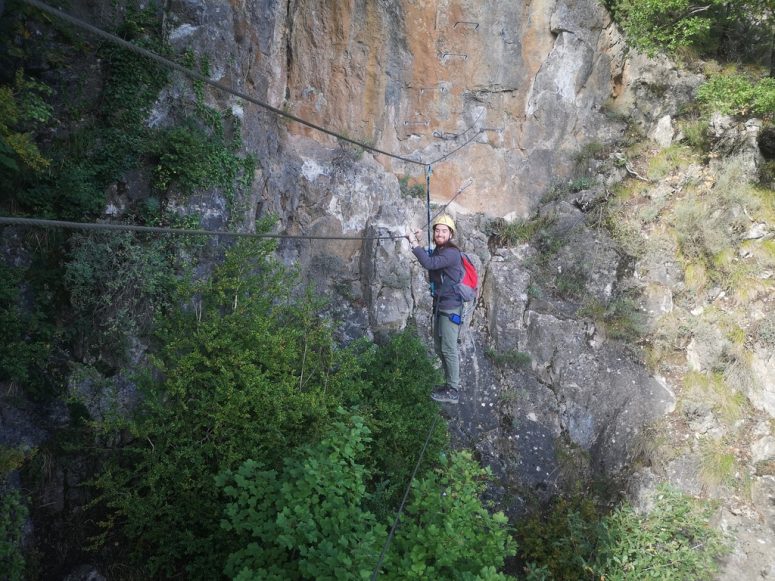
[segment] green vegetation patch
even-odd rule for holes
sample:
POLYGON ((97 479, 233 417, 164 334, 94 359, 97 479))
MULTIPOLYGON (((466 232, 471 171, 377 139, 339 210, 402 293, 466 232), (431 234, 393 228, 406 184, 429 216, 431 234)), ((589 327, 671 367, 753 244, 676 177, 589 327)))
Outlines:
POLYGON ((726 114, 742 116, 757 116, 771 119, 775 113, 775 78, 769 77, 755 78, 739 73, 717 74, 712 77, 698 89, 697 99, 710 109, 726 114))
POLYGON ((17 490, 8 488, 0 481, 0 569, 3 573, 3 578, 12 581, 20 581, 25 579, 25 560, 22 548, 22 542, 23 532, 28 514, 28 510, 21 495, 17 490))
POLYGON ((611 579, 633 581, 671 579, 710 579, 718 569, 717 559, 727 551, 727 545, 721 533, 709 525, 715 506, 695 499, 663 485, 654 494, 652 508, 644 515, 625 504, 608 514, 600 515, 589 499, 558 500, 544 517, 533 517, 520 527, 518 538, 529 566, 527 578, 533 580, 611 579))

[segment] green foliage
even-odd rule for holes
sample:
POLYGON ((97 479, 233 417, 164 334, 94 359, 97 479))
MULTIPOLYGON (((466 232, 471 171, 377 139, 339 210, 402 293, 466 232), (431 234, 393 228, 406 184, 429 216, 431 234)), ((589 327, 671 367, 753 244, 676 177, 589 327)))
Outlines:
POLYGON ((425 185, 423 183, 417 182, 409 184, 410 176, 404 174, 399 180, 400 191, 403 197, 421 199, 425 199, 426 193, 425 185))
POLYGON ((107 358, 115 364, 125 362, 130 338, 147 334, 153 319, 168 309, 175 276, 174 249, 170 240, 155 238, 142 243, 133 233, 111 233, 107 234, 75 235, 70 239, 71 248, 65 268, 64 282, 70 296, 72 324, 69 331, 76 337, 83 358, 107 358))
POLYGON ((522 368, 529 367, 532 361, 530 355, 527 353, 516 350, 511 350, 503 352, 499 352, 489 347, 485 352, 486 356, 491 359, 494 364, 499 367, 509 366, 510 367, 522 368))
POLYGON ((39 312, 29 309, 23 305, 20 291, 25 273, 22 269, 5 265, 5 261, 0 261, 0 381, 8 381, 19 384, 32 384, 37 385, 43 382, 43 370, 51 348, 52 329, 44 323, 43 318, 39 312))
POLYGON ((641 338, 645 330, 646 318, 645 313, 641 310, 635 297, 625 292, 614 297, 606 304, 593 300, 587 300, 578 312, 578 316, 586 316, 595 320, 596 325, 604 331, 607 337, 628 342, 634 342, 641 338))
MULTIPOLYGON (((241 140, 235 139, 229 142, 225 139, 222 122, 213 109, 205 109, 214 121, 209 129, 204 128, 190 118, 181 124, 160 132, 152 142, 149 152, 155 160, 154 179, 154 186, 158 192, 166 192, 173 186, 179 188, 183 193, 190 194, 195 190, 217 187, 222 188, 229 198, 233 198, 237 186, 248 187, 252 181, 255 168, 255 159, 249 155, 243 158, 239 157, 238 151, 241 146, 241 140)), ((230 118, 236 126, 234 133, 239 136, 239 124, 234 118, 230 118)))
POLYGON ((725 445, 723 441, 710 438, 703 438, 700 443, 700 479, 704 487, 712 490, 734 483, 734 476, 737 466, 735 457, 728 445, 725 445))
POLYGON ((517 220, 513 222, 508 222, 502 219, 497 219, 492 222, 489 228, 492 236, 497 244, 503 246, 512 246, 532 240, 542 231, 547 229, 553 222, 552 218, 545 215, 528 220, 517 220))
POLYGON ((712 578, 718 569, 716 559, 726 552, 725 544, 721 533, 710 526, 709 521, 714 511, 713 505, 689 497, 678 491, 662 486, 654 500, 654 506, 647 515, 641 516, 629 507, 621 507, 605 518, 598 533, 599 548, 593 565, 595 573, 611 580, 657 580, 666 579, 687 580, 712 578))
MULTIPOLYGON (((104 77, 99 94, 82 95, 82 104, 67 103, 71 108, 62 112, 62 121, 74 127, 55 139, 46 153, 52 159, 51 172, 34 176, 18 176, 17 183, 9 194, 21 210, 40 215, 80 220, 103 212, 107 187, 124 178, 127 172, 150 162, 153 166, 153 183, 157 196, 167 194, 173 188, 187 195, 198 188, 220 188, 231 202, 238 188, 246 188, 252 183, 256 162, 254 156, 240 156, 241 143, 239 122, 230 115, 224 115, 204 105, 201 87, 195 86, 196 103, 181 123, 168 127, 148 127, 147 120, 159 92, 168 81, 167 69, 127 49, 106 42, 97 53, 104 77)), ((137 10, 129 6, 116 33, 134 44, 169 56, 169 48, 162 40, 158 11, 152 6, 137 10)), ((0 111, 6 108, 5 94, 0 92, 0 111)), ((145 218, 147 213, 136 211, 135 218, 145 218)), ((43 102, 37 112, 47 111, 43 102)))
MULTIPOLYGON (((694 11, 690 0, 611 0, 608 4, 612 10, 615 18, 622 26, 630 42, 652 54, 664 50, 673 52, 680 48, 690 46, 700 41, 711 29, 712 21, 704 11, 694 11)), ((711 0, 708 5, 720 5, 720 0, 711 0)))
POLYGON ((50 95, 52 91, 48 86, 25 76, 20 68, 16 73, 13 85, 0 85, 0 178, 5 178, 8 173, 15 173, 25 170, 40 172, 49 166, 49 160, 42 155, 34 141, 33 130, 50 119, 52 112, 51 107, 45 102, 44 97, 50 95))
MULTIPOLYGON (((358 460, 365 455, 369 432, 360 416, 352 416, 348 422, 336 421, 330 434, 318 444, 303 447, 286 459, 282 471, 268 470, 252 460, 246 462, 235 472, 226 472, 217 478, 230 500, 222 526, 240 537, 237 546, 244 547, 230 555, 225 570, 226 575, 240 579, 367 579, 376 565, 387 534, 387 528, 368 511, 367 471, 358 460)), ((414 483, 412 500, 407 507, 380 574, 384 579, 506 579, 496 571, 504 562, 504 557, 515 554, 515 546, 508 533, 506 518, 502 513, 490 514, 479 499, 489 473, 478 466, 468 453, 454 453, 449 463, 414 483)))
POLYGON ((557 497, 545 513, 536 513, 519 524, 517 534, 521 557, 528 563, 529 578, 560 580, 592 579, 587 563, 594 553, 596 529, 599 516, 592 498, 579 496, 570 498, 557 497), (540 570, 544 572, 544 576, 538 574, 540 570))
POLYGON ((771 77, 765 77, 758 79, 753 79, 742 74, 732 73, 714 75, 707 82, 700 86, 697 92, 697 99, 711 109, 722 113, 742 116, 749 115, 771 118, 775 115, 775 79, 771 77))
POLYGON ((670 579, 687 580, 712 578, 717 568, 716 559, 727 550, 722 535, 709 524, 713 509, 712 505, 694 499, 667 487, 661 487, 655 492, 653 508, 646 514, 640 514, 628 505, 621 506, 609 514, 600 516, 588 499, 558 500, 545 517, 533 517, 520 527, 519 539, 526 561, 531 562, 529 578, 562 580, 595 579, 619 580, 670 579))
MULTIPOLYGON (((371 501, 370 508, 381 518, 391 513, 398 504, 418 457, 418 439, 423 438, 439 410, 427 395, 440 380, 425 347, 414 331, 408 330, 393 336, 382 346, 353 346, 353 354, 363 369, 363 378, 368 386, 357 401, 351 399, 366 415, 373 437, 366 461, 372 472, 371 486, 377 490, 371 501)), ((440 423, 430 438, 420 469, 426 470, 446 443, 446 430, 440 423)))
POLYGON ((10 448, 4 445, 0 444, 0 479, 4 480, 7 474, 21 467, 25 460, 27 455, 23 448, 10 448))
POLYGON ((708 119, 702 118, 687 121, 680 126, 684 134, 687 144, 694 149, 700 152, 707 152, 710 148, 710 136, 708 119))
POLYGON ((393 541, 385 566, 387 579, 505 579, 505 576, 495 574, 492 569, 502 567, 506 557, 516 554, 516 546, 510 534, 506 516, 500 512, 491 514, 479 499, 491 475, 489 468, 483 469, 472 458, 470 452, 456 452, 446 462, 443 457, 442 466, 413 484, 412 499, 407 506, 400 530, 393 541))
POLYGON ((25 560, 22 550, 22 534, 28 514, 28 510, 23 501, 19 492, 0 483, 0 569, 3 573, 3 579, 10 581, 20 581, 25 578, 25 560))
POLYGON ((386 526, 377 523, 374 515, 363 509, 366 492, 367 472, 360 460, 370 439, 363 418, 353 415, 347 422, 340 420, 334 423, 330 434, 315 445, 301 447, 293 455, 286 458, 281 471, 267 470, 251 459, 242 464, 236 473, 226 472, 216 479, 230 500, 222 527, 240 536, 235 546, 245 547, 231 554, 226 563, 225 574, 235 579, 365 579, 375 565, 377 552, 387 536, 386 526))
POLYGON ((652 54, 659 52, 677 53, 689 49, 712 57, 725 56, 732 60, 756 59, 758 52, 768 52, 771 39, 762 28, 766 29, 772 7, 769 0, 711 0, 701 5, 685 0, 607 0, 606 4, 612 12, 615 19, 623 28, 630 43, 652 54), (754 46, 742 47, 743 43, 754 46))
POLYGON ((138 558, 147 560, 149 573, 168 575, 185 568, 191 576, 206 576, 219 569, 227 554, 225 534, 217 527, 222 505, 212 477, 250 458, 275 466, 294 448, 314 438, 345 387, 351 391, 355 367, 348 358, 334 351, 330 330, 308 303, 290 301, 291 280, 271 257, 272 242, 250 240, 235 244, 209 280, 186 282, 175 302, 187 306, 181 314, 167 318, 158 332, 162 347, 156 362, 162 381, 147 381, 141 412, 135 421, 103 426, 109 436, 117 430, 128 430, 135 439, 108 462, 97 483, 112 514, 125 522, 121 532, 130 540, 138 558))
MULTIPOLYGON (((83 103, 77 107, 69 100, 57 113, 58 121, 69 129, 53 133, 55 137, 44 153, 51 161, 49 172, 29 175, 22 173, 16 176, 11 191, 6 194, 21 211, 41 216, 81 220, 104 210, 106 186, 122 177, 123 173, 138 166, 151 131, 145 124, 150 108, 167 79, 166 71, 155 63, 110 43, 105 43, 97 53, 104 76, 100 92, 81 96, 83 103)), ((159 17, 153 8, 135 10, 129 7, 123 23, 117 32, 128 41, 153 50, 164 52, 159 26, 151 25, 159 17)), ((85 58, 83 54, 62 49, 58 65, 63 69, 80 66, 75 59, 85 58)), ((32 56, 22 52, 18 57, 19 67, 32 56)), ((37 111, 45 111, 50 105, 40 102, 37 111)), ((60 44, 64 39, 52 34, 60 44)), ((37 26, 49 26, 48 22, 37 26)))

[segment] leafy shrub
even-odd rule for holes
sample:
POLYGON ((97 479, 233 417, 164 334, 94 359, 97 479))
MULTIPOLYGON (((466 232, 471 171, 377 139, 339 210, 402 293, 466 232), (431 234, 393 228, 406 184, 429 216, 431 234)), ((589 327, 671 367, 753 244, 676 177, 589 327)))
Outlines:
POLYGON ((495 569, 502 567, 506 557, 516 555, 516 546, 508 528, 508 518, 501 512, 491 514, 480 499, 486 487, 486 482, 492 475, 489 468, 481 468, 468 452, 455 452, 447 459, 442 456, 442 466, 412 484, 412 498, 407 506, 404 519, 392 545, 385 564, 388 579, 507 579, 502 575, 495 573, 495 569))
POLYGON ((647 515, 641 516, 629 507, 618 508, 610 517, 606 518, 599 539, 601 546, 595 564, 596 571, 607 579, 637 580, 650 579, 686 579, 711 578, 718 568, 716 561, 726 550, 722 534, 710 526, 709 521, 714 510, 713 505, 694 499, 667 487, 661 487, 654 500, 654 505, 647 515))
POLYGON ((701 118, 694 120, 688 121, 682 124, 681 129, 689 146, 701 152, 707 152, 710 148, 710 136, 709 127, 707 119, 701 118))
POLYGON ((579 316, 585 316, 594 319, 596 324, 604 330, 607 337, 628 342, 634 342, 644 334, 646 317, 640 308, 635 297, 630 293, 618 293, 606 305, 596 300, 587 300, 577 312, 579 316))
POLYGON ((609 0, 608 5, 612 10, 615 18, 623 27, 630 42, 652 54, 666 49, 673 52, 680 48, 690 46, 701 40, 711 30, 712 20, 702 11, 693 12, 690 0, 609 0))
MULTIPOLYGON (((365 486, 366 470, 358 461, 370 440, 362 418, 354 416, 347 422, 337 422, 330 435, 314 446, 305 446, 285 461, 282 471, 263 469, 257 462, 247 461, 235 472, 226 472, 217 479, 230 499, 222 527, 241 536, 236 545, 244 548, 230 554, 224 573, 238 579, 364 579, 375 569, 388 529, 364 508, 368 494, 365 486)), ((488 475, 465 453, 456 453, 446 465, 414 483, 414 493, 382 566, 380 577, 387 579, 506 579, 495 571, 516 550, 506 528, 506 518, 501 512, 491 516, 478 498, 485 488, 481 478, 488 475)))
POLYGON ((7 266, 4 261, 0 261, 0 381, 8 381, 33 387, 38 386, 44 382, 44 369, 51 347, 53 331, 37 310, 32 310, 24 305, 20 291, 25 273, 19 268, 7 266))
POLYGON ((410 177, 406 175, 399 178, 399 183, 400 191, 403 197, 422 199, 425 199, 426 195, 425 185, 418 182, 409 184, 410 177))
POLYGON ((0 482, 6 478, 7 474, 20 468, 28 455, 23 447, 15 448, 11 448, 4 445, 0 444, 0 482))
POLYGON ((294 448, 310 440, 318 432, 347 382, 353 382, 354 366, 343 356, 334 353, 330 331, 322 319, 294 311, 306 308, 290 300, 291 281, 269 254, 273 246, 270 242, 242 241, 231 248, 210 279, 183 284, 174 302, 186 306, 184 311, 165 320, 158 333, 162 347, 156 360, 162 381, 146 381, 143 403, 138 418, 102 426, 107 438, 125 429, 135 438, 109 459, 97 482, 106 506, 114 516, 125 523, 119 531, 129 539, 137 558, 146 562, 149 573, 169 575, 184 569, 192 576, 208 576, 221 568, 228 552, 227 539, 217 524, 223 506, 213 476, 250 458, 275 466, 294 448))
POLYGON ((34 141, 32 130, 48 122, 52 114, 52 108, 45 102, 44 97, 50 95, 52 91, 47 85, 26 77, 20 68, 16 73, 13 85, 0 86, 0 178, 6 178, 8 174, 26 170, 37 172, 44 170, 49 166, 49 160, 42 155, 34 141))
POLYGON ((769 118, 775 115, 775 79, 768 77, 755 80, 741 74, 720 74, 712 76, 707 82, 700 86, 697 92, 697 99, 711 109, 723 113, 743 116, 748 115, 754 115, 769 118))
POLYGON ((65 268, 64 281, 70 297, 72 328, 82 357, 106 358, 115 365, 126 361, 130 338, 147 333, 155 316, 161 315, 169 306, 175 274, 173 249, 169 240, 155 238, 145 243, 129 232, 112 232, 107 234, 75 235, 70 238, 71 249, 65 268))
MULTIPOLYGON (((418 451, 418 440, 424 437, 439 411, 428 395, 439 378, 425 347, 413 330, 407 330, 393 336, 384 344, 379 346, 371 345, 364 349, 354 346, 353 355, 362 367, 366 387, 358 400, 353 399, 348 402, 358 407, 365 416, 373 437, 365 460, 371 471, 370 485, 375 491, 370 508, 380 518, 393 512, 399 503, 407 481, 417 461, 418 451)), ((447 441, 445 426, 439 424, 429 440, 420 470, 427 470, 447 441)))
POLYGON ((508 222, 502 219, 497 219, 492 222, 489 227, 492 236, 497 244, 503 246, 513 246, 517 244, 527 242, 534 238, 538 233, 547 228, 553 223, 553 219, 548 216, 544 215, 528 220, 517 220, 513 222, 508 222))
POLYGON ((569 580, 583 578, 593 578, 587 564, 593 558, 599 517, 594 503, 589 497, 557 497, 543 514, 535 513, 518 525, 517 534, 521 557, 528 563, 529 578, 538 579, 569 580))
POLYGON ((606 4, 612 12, 615 20, 622 26, 630 43, 650 53, 666 52, 675 54, 693 52, 717 58, 721 56, 733 61, 754 60, 763 52, 769 49, 770 39, 766 31, 762 31, 762 22, 768 22, 771 6, 759 0, 711 0, 700 6, 688 0, 606 0, 606 4))
POLYGON ((712 578, 718 567, 716 559, 727 551, 723 536, 708 523, 715 508, 711 504, 694 499, 663 485, 655 493, 651 510, 646 514, 640 514, 627 504, 600 518, 588 500, 557 501, 543 521, 540 517, 531 518, 522 528, 519 537, 533 579, 577 580, 581 578, 641 581, 645 579, 668 579, 687 580, 712 578))
POLYGON ((12 581, 20 581, 25 578, 25 560, 21 546, 23 530, 28 515, 28 511, 19 492, 14 489, 8 489, 6 485, 0 483, 0 568, 3 572, 3 578, 12 581))
MULTIPOLYGON (((237 139, 228 142, 225 138, 221 119, 217 119, 208 130, 204 128, 190 118, 179 125, 160 131, 150 143, 149 153, 155 159, 154 186, 159 192, 167 192, 172 185, 178 188, 184 193, 191 194, 194 190, 221 187, 230 199, 234 196, 236 185, 248 186, 252 182, 255 163, 253 156, 239 157, 238 150, 241 146, 241 140, 237 139)), ((237 127, 235 133, 239 135, 239 124, 232 118, 237 127)))
POLYGON ((369 441, 369 431, 361 417, 354 416, 347 421, 340 420, 334 423, 330 434, 314 446, 303 446, 285 460, 281 471, 264 469, 256 462, 249 460, 242 464, 236 473, 228 471, 218 476, 217 482, 230 500, 222 526, 240 536, 235 546, 245 547, 229 555, 224 572, 233 579, 323 579, 363 579, 374 567, 378 550, 388 534, 385 527, 363 508, 366 491, 367 472, 360 460, 369 441))

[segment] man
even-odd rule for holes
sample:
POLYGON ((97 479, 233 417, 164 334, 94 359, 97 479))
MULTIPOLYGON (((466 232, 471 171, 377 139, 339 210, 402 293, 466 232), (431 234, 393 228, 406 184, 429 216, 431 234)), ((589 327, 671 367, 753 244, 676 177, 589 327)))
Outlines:
POLYGON ((435 388, 430 397, 436 401, 454 404, 459 402, 460 374, 458 343, 463 305, 462 299, 455 289, 455 284, 463 278, 464 272, 460 250, 452 241, 455 234, 455 223, 449 215, 441 215, 434 219, 432 226, 435 247, 430 256, 419 243, 417 236, 419 232, 410 232, 407 237, 412 247, 412 251, 422 266, 429 271, 433 296, 433 327, 434 345, 443 365, 446 383, 435 388))

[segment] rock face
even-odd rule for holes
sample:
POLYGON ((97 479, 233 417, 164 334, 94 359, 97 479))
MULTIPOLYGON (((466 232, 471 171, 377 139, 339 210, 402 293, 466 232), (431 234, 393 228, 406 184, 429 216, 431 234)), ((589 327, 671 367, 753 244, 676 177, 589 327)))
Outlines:
MULTIPOLYGON (((675 309, 672 288, 682 285, 680 267, 671 261, 639 264, 637 273, 610 238, 588 224, 587 215, 608 196, 603 180, 547 204, 540 200, 556 186, 574 178, 584 147, 613 144, 624 133, 626 116, 659 146, 666 147, 676 138, 672 118, 690 97, 699 80, 667 63, 630 52, 598 1, 392 0, 169 0, 164 20, 174 50, 208 58, 212 79, 333 132, 403 158, 399 159, 360 148, 209 87, 205 93, 208 104, 230 110, 241 120, 245 146, 259 161, 252 191, 239 214, 230 215, 222 198, 195 199, 212 229, 230 223, 250 231, 258 215, 276 214, 285 233, 354 238, 350 240, 283 241, 278 254, 330 298, 342 342, 366 335, 377 338, 414 324, 430 348, 431 301, 424 272, 412 257, 403 234, 426 225, 426 206, 399 179, 423 186, 430 165, 431 212, 452 212, 458 224, 457 242, 474 259, 483 282, 480 297, 469 313, 461 339, 463 392, 460 405, 445 407, 456 444, 475 448, 499 478, 493 494, 514 515, 526 510, 528 498, 543 498, 594 476, 623 477, 645 428, 676 407, 672 385, 646 371, 641 352, 624 346, 600 320, 581 311, 581 305, 607 307, 635 286, 640 292, 638 309, 647 328, 675 309), (491 234, 493 218, 526 218, 535 212, 550 225, 549 235, 564 242, 560 248, 502 247, 491 234)), ((731 121, 719 117, 711 128, 720 136, 719 147, 740 156, 748 169, 755 167, 758 125, 731 127, 731 121)), ((723 527, 746 530, 751 540, 733 558, 726 578, 735 578, 734 560, 755 553, 762 571, 773 563, 754 543, 773 527, 771 510, 755 528, 747 515, 724 513, 723 527)), ((764 381, 747 395, 758 409, 775 416, 773 355, 761 346, 751 364, 764 381)), ((724 352, 726 338, 710 333, 688 345, 688 363, 696 370, 708 369, 724 352)), ((150 121, 163 122, 184 85, 173 83, 159 98, 150 121)), ((695 458, 679 458, 668 467, 675 482, 696 473, 695 458)), ((773 497, 772 475, 764 475, 752 491, 764 508, 773 497)), ((31 419, 2 412, 0 426, 8 435, 31 419)), ((84 383, 77 388, 96 414, 103 404, 84 383)), ((772 462, 771 441, 761 443, 761 463, 772 462)), ((653 474, 643 471, 642 489, 651 486, 653 474)), ((609 169, 610 182, 621 178, 624 170, 609 169)), ((21 436, 1 439, 8 446, 19 445, 21 436)), ((655 185, 653 197, 672 194, 655 185)), ((751 226, 751 237, 768 234, 751 226)), ((584 166, 586 178, 597 168, 584 166)))
MULTIPOLYGON (((472 0, 357 2, 241 0, 226 5, 216 2, 172 2, 169 9, 170 37, 178 50, 191 49, 210 58, 212 77, 307 120, 380 149, 422 162, 417 165, 379 155, 386 171, 421 179, 424 165, 468 144, 433 168, 432 199, 447 202, 464 182, 472 183, 454 202, 462 212, 481 212, 491 216, 527 216, 551 184, 566 179, 573 167, 574 154, 586 143, 610 141, 624 129, 609 113, 637 112, 640 125, 665 139, 665 116, 675 112, 682 94, 655 110, 648 96, 666 85, 660 69, 648 61, 624 58, 624 46, 606 11, 596 2, 476 2, 472 0)), ((277 119, 248 104, 222 94, 211 97, 242 117, 249 149, 257 151, 266 169, 284 157, 283 164, 266 173, 264 209, 276 210, 285 199, 283 217, 290 218, 288 205, 294 186, 293 160, 306 137, 335 150, 335 140, 305 126, 286 122, 279 132, 277 119)), ((693 82, 671 69, 671 79, 689 91, 693 82)), ((310 163, 326 163, 317 154, 310 163)))
MULTIPOLYGON (((414 323, 428 342, 431 306, 426 279, 401 236, 409 229, 425 227, 426 205, 408 194, 411 184, 423 184, 429 168, 433 211, 453 212, 459 224, 458 241, 477 263, 485 283, 462 339, 464 398, 451 423, 461 444, 477 447, 501 475, 503 490, 530 490, 548 494, 576 476, 574 467, 562 466, 563 448, 582 452, 584 474, 618 474, 630 459, 633 442, 642 427, 673 408, 673 397, 667 385, 649 376, 636 355, 609 340, 604 329, 575 315, 581 301, 534 294, 541 283, 531 273, 536 249, 501 249, 487 238, 492 218, 528 217, 555 184, 568 182, 579 168, 579 150, 615 141, 625 129, 621 117, 628 116, 661 144, 672 139, 671 117, 697 82, 665 64, 630 55, 605 9, 597 2, 437 0, 346 1, 304 0, 172 0, 166 7, 166 26, 174 50, 207 58, 212 79, 340 135, 395 155, 383 155, 267 112, 264 108, 208 87, 206 97, 213 106, 229 109, 241 120, 245 147, 260 160, 253 191, 242 214, 229 216, 216 203, 207 206, 212 225, 224 219, 250 230, 256 215, 275 213, 288 234, 365 237, 361 240, 285 241, 278 250, 284 261, 298 264, 307 279, 328 296, 344 342, 365 334, 378 338, 414 323), (666 79, 679 89, 664 97, 666 79)), ((610 239, 584 226, 584 214, 605 196, 603 189, 581 192, 574 200, 556 201, 540 211, 566 242, 545 267, 577 285, 574 291, 607 305, 629 275, 610 239)), ((162 123, 182 85, 174 83, 160 98, 151 117, 162 123)), ((656 288, 647 304, 659 311, 670 308, 670 298, 656 288)))

